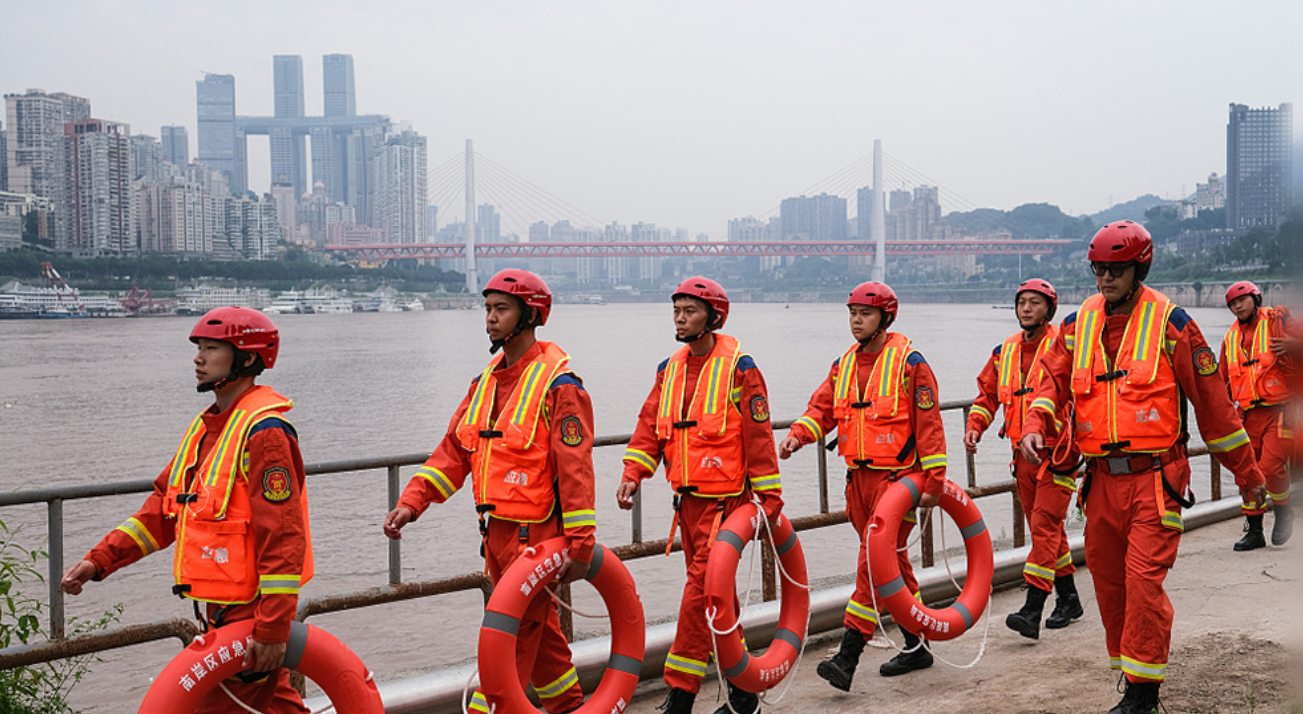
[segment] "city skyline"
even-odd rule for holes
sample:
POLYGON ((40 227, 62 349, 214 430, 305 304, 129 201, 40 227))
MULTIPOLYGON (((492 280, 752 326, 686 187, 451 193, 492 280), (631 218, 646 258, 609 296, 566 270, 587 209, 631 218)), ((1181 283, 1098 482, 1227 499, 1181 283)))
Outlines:
MULTIPOLYGON (((36 36, 19 33, 0 48, 0 91, 11 94, 35 87, 92 98, 97 117, 130 124, 139 133, 154 134, 164 125, 182 125, 196 136, 194 83, 202 70, 236 76, 239 115, 274 115, 273 55, 302 55, 303 98, 309 108, 324 106, 322 55, 352 54, 356 66, 334 70, 355 77, 357 107, 407 122, 427 138, 431 166, 455 155, 466 138, 513 170, 605 221, 649 221, 722 237, 730 217, 772 215, 779 203, 861 156, 881 137, 889 151, 975 205, 1006 209, 1028 202, 1049 201, 1074 214, 1090 213, 1145 193, 1176 199, 1212 172, 1225 173, 1225 107, 1232 102, 1258 107, 1298 101, 1300 50, 1286 35, 1300 11, 1294 4, 1278 0, 1236 7, 1204 2, 1179 23, 1169 13, 1111 2, 1083 9, 874 8, 839 2, 799 9, 775 3, 621 8, 565 2, 547 9, 498 5, 427 10, 420 3, 388 5, 372 18, 331 3, 267 8, 249 3, 161 12, 158 2, 111 10, 95 3, 74 2, 63 54, 36 66, 36 36), (187 40, 158 46, 114 39, 113 27, 157 28, 164 19, 187 40), (241 50, 233 55, 217 37, 238 30, 241 50), (1265 36, 1255 27, 1262 16, 1273 17, 1265 36), (276 26, 299 29, 289 40, 276 26)), ((260 193, 270 188, 268 138, 249 142, 250 187, 260 193)), ((16 19, 45 22, 55 10, 33 4, 18 9, 16 19)), ((457 206, 440 207, 441 220, 463 219, 457 206)))

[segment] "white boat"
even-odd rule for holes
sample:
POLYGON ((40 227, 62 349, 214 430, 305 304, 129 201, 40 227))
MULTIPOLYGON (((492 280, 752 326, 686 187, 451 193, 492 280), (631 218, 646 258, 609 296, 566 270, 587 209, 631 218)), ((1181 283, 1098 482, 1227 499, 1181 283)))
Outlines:
POLYGON ((268 314, 307 314, 350 313, 354 311, 354 300, 339 295, 331 288, 327 287, 321 290, 311 289, 304 291, 284 291, 263 311, 268 314))

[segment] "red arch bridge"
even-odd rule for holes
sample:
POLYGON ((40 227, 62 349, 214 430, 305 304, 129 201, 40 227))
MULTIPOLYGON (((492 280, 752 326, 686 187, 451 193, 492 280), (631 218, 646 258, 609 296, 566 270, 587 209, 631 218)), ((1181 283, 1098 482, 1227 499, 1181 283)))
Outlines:
MULTIPOLYGON (((676 257, 871 256, 875 254, 875 244, 861 241, 830 241, 740 242, 648 242, 518 243, 482 243, 475 246, 476 258, 551 258, 676 257)), ((996 255, 1046 255, 1071 242, 1067 240, 1026 240, 1008 241, 933 240, 929 241, 887 241, 886 249, 887 256, 996 255)), ((325 250, 364 260, 414 259, 456 259, 465 257, 466 246, 459 244, 433 244, 329 246, 325 250)))

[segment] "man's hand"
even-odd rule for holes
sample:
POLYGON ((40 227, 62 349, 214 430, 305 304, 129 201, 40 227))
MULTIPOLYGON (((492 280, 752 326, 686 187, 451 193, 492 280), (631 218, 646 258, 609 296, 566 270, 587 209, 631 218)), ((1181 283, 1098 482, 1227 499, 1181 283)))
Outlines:
POLYGON ((977 450, 977 446, 982 435, 976 430, 967 430, 963 440, 967 452, 975 454, 977 450))
POLYGON ((1032 465, 1039 465, 1042 461, 1038 453, 1044 446, 1044 437, 1040 434, 1035 432, 1031 432, 1024 435, 1020 443, 1019 447, 1025 459, 1032 465))
POLYGON ((1265 506, 1268 497, 1265 485, 1265 483, 1254 487, 1239 489, 1243 504, 1253 507, 1258 507, 1265 506))
POLYGON ((412 520, 414 516, 414 512, 409 508, 402 506, 398 506, 387 515, 383 527, 384 534, 389 538, 393 540, 400 540, 402 536, 400 532, 402 528, 412 520))
POLYGON ((795 436, 787 435, 778 446, 778 457, 783 460, 789 459, 792 454, 799 450, 802 446, 799 440, 795 436))
POLYGON ((563 557, 562 565, 557 569, 556 579, 558 583, 564 584, 571 583, 583 578, 588 572, 590 563, 575 561, 566 553, 563 557))
POLYGON ((1271 339, 1270 349, 1275 355, 1298 354, 1303 346, 1303 342, 1296 338, 1289 336, 1285 336, 1271 339))
POLYGON ((79 595, 82 591, 84 584, 95 577, 98 569, 92 561, 84 559, 67 570, 61 580, 61 589, 66 593, 73 595, 79 595))
POLYGON ((622 481, 617 489, 616 497, 618 506, 622 509, 627 510, 632 509, 634 502, 634 496, 637 492, 639 488, 639 482, 635 481, 622 481))
POLYGON ((242 663, 247 671, 260 672, 270 672, 278 669, 282 666, 287 647, 286 643, 264 643, 251 639, 242 663))

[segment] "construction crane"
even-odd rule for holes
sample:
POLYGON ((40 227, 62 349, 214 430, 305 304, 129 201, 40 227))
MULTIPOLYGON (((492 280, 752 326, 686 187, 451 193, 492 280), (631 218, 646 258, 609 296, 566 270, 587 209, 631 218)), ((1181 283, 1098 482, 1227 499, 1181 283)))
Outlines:
POLYGON ((42 271, 48 282, 50 287, 54 291, 61 307, 67 295, 72 311, 76 313, 82 313, 86 312, 78 291, 70 286, 58 272, 51 262, 42 262, 42 271))
POLYGON ((169 311, 175 307, 177 301, 173 299, 155 299, 152 295, 152 287, 143 291, 137 286, 133 285, 130 291, 120 302, 123 308, 132 316, 149 315, 164 313, 169 311))

